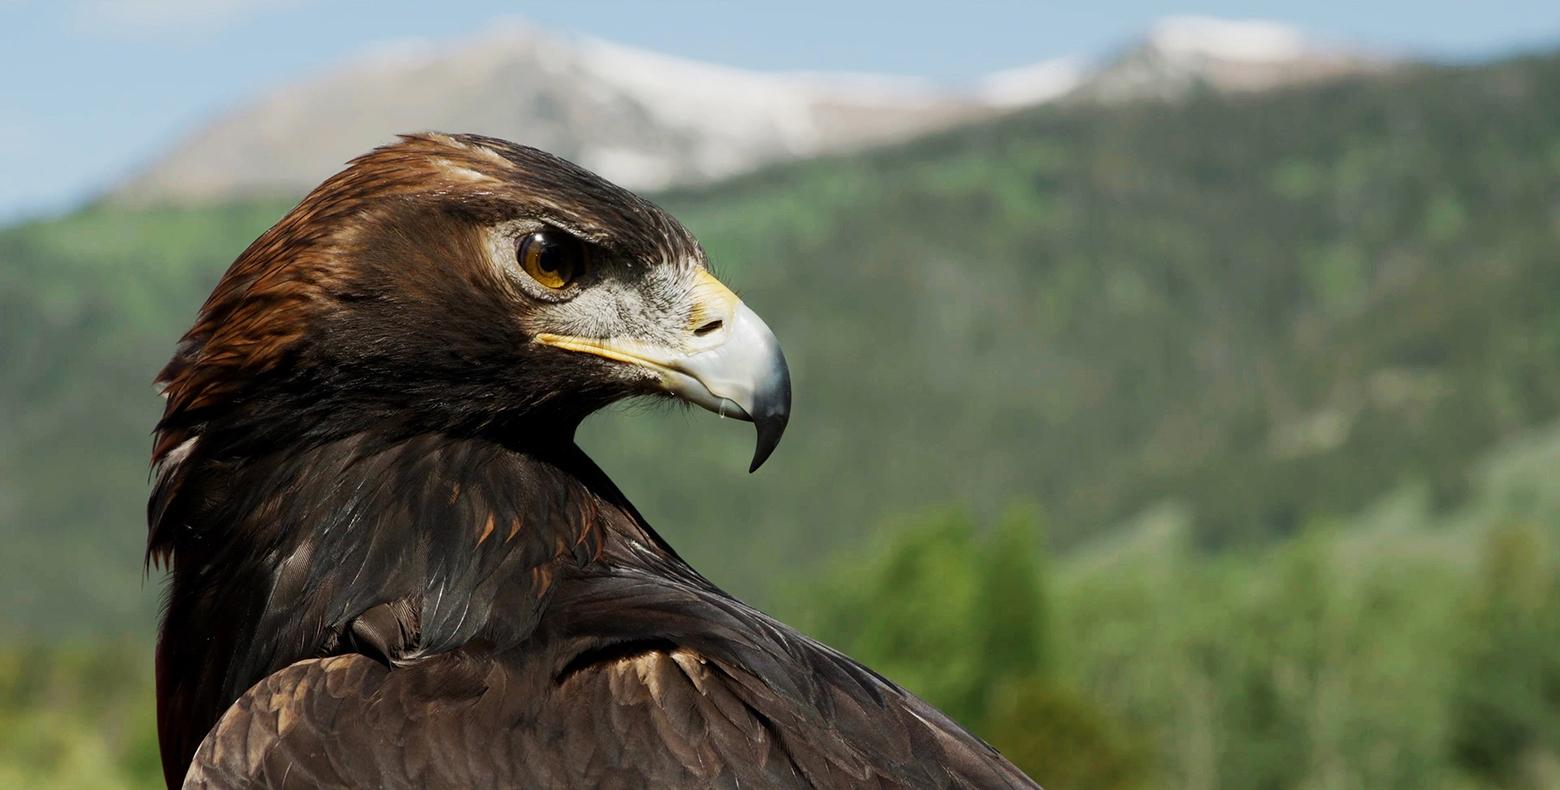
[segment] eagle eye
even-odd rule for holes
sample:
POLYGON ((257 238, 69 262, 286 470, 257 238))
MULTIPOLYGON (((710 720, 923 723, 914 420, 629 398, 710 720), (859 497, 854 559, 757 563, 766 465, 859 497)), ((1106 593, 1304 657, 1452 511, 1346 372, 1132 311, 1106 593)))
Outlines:
POLYGON ((585 243, 573 235, 563 231, 550 229, 532 232, 520 238, 516 250, 516 259, 525 273, 544 287, 555 290, 565 288, 585 272, 588 256, 585 243))

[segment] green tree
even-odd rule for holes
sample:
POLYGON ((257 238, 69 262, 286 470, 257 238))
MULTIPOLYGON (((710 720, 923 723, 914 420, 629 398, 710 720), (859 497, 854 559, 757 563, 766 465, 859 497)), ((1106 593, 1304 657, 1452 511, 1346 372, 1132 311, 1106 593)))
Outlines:
POLYGON ((1013 761, 1045 785, 1076 790, 1115 790, 1141 786, 1146 765, 1140 743, 1089 697, 1056 678, 1041 520, 1035 507, 1014 507, 992 527, 984 530, 962 510, 947 510, 884 523, 868 549, 844 555, 814 584, 799 588, 788 598, 794 621, 932 702, 1003 750, 1013 761))
POLYGON ((1453 692, 1453 748, 1458 762, 1472 774, 1510 787, 1545 788, 1560 786, 1560 573, 1544 532, 1530 524, 1518 522, 1492 532, 1485 546, 1478 598, 1471 611, 1470 644, 1453 692))

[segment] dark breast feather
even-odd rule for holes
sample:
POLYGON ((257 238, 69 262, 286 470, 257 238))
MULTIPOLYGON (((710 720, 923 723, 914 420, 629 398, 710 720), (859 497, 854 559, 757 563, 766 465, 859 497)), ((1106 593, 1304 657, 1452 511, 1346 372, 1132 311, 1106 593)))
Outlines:
POLYGON ((663 577, 660 570, 600 566, 566 575, 531 640, 504 651, 473 644, 395 669, 358 655, 303 661, 263 680, 229 710, 198 751, 187 787, 809 787, 840 788, 1035 787, 996 752, 929 706, 861 666, 714 590, 690 572, 663 577))

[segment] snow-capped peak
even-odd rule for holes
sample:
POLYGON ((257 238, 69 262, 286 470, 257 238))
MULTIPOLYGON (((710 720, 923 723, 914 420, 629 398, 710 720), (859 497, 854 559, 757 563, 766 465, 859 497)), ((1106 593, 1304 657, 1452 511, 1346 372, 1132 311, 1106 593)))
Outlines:
POLYGON ((431 129, 476 131, 544 147, 634 188, 656 189, 734 175, 766 163, 879 144, 1049 101, 1127 101, 1145 98, 1172 99, 1198 87, 1244 92, 1349 73, 1380 62, 1348 51, 1318 46, 1296 28, 1269 21, 1176 17, 1157 23, 1145 39, 1107 59, 1065 57, 999 72, 959 89, 911 78, 858 74, 752 71, 673 56, 574 34, 550 32, 523 20, 503 19, 485 31, 461 40, 411 39, 382 43, 326 71, 274 89, 201 128, 116 191, 117 197, 134 201, 201 201, 245 195, 299 193, 340 167, 340 163, 400 131, 431 129))
POLYGON ((1178 16, 1164 19, 1153 27, 1148 37, 1148 43, 1166 55, 1216 59, 1229 61, 1264 62, 1291 60, 1303 57, 1317 48, 1302 31, 1289 25, 1267 20, 1245 19, 1227 19, 1192 16, 1178 16))
POLYGON ((1083 81, 1088 71, 1082 60, 1075 57, 1064 57, 1044 61, 1028 66, 996 72, 986 76, 976 86, 977 96, 988 104, 1000 107, 1013 107, 1037 104, 1058 98, 1072 91, 1083 81))

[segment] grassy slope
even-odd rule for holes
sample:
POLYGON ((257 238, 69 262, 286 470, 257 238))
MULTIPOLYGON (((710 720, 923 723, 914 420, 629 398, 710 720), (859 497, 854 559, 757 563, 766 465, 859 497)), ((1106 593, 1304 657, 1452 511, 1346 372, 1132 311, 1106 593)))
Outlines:
MULTIPOLYGON (((1443 504, 1461 496, 1468 457, 1560 414, 1560 315, 1554 251, 1560 241, 1560 57, 1457 70, 1427 70, 1268 95, 1101 109, 1043 109, 879 152, 783 167, 664 200, 706 243, 722 272, 776 328, 793 362, 797 400, 791 433, 770 465, 754 479, 743 475, 751 432, 700 413, 608 414, 589 423, 583 441, 687 557, 718 581, 746 595, 856 537, 880 515, 958 499, 997 509, 1016 497, 1043 501, 1064 545, 1169 497, 1184 503, 1203 542, 1242 542, 1354 509, 1406 480, 1424 480, 1443 504)), ((0 232, 0 399, 8 428, 0 437, 0 630, 37 624, 141 629, 153 589, 138 579, 146 436, 158 407, 147 383, 225 264, 286 207, 270 204, 132 213, 104 208, 0 232)))

